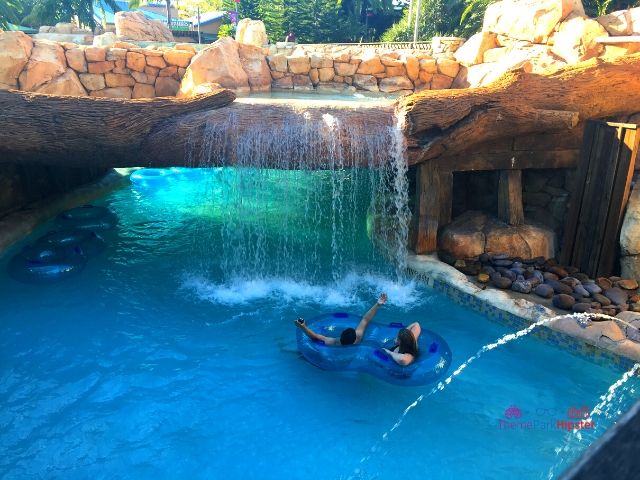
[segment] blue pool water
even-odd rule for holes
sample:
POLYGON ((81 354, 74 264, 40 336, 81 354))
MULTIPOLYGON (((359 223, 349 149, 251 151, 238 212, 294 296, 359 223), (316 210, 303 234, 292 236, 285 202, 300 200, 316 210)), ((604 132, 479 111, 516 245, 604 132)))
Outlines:
MULTIPOLYGON (((58 284, 33 286, 10 280, 5 267, 18 246, 0 259, 0 478, 137 478, 245 478, 250 479, 319 478, 541 479, 562 460, 560 471, 638 397, 637 381, 628 382, 614 401, 608 418, 596 418, 596 429, 560 457, 554 451, 567 443, 567 433, 554 427, 570 408, 591 407, 623 373, 599 366, 528 337, 484 354, 443 390, 421 402, 385 441, 380 440, 411 402, 431 387, 399 388, 363 375, 321 371, 303 360, 297 352, 293 319, 338 309, 363 314, 382 290, 390 299, 375 321, 418 321, 445 338, 453 351, 453 370, 485 344, 512 330, 456 305, 443 296, 411 280, 399 280, 386 252, 373 246, 367 234, 366 212, 379 178, 367 172, 251 172, 220 169, 191 172, 161 186, 127 185, 95 203, 110 207, 119 217, 118 227, 105 235, 107 251, 89 260, 83 273, 58 284), (500 428, 508 408, 517 406, 519 427, 500 428)), ((48 230, 45 224, 27 243, 48 230)))

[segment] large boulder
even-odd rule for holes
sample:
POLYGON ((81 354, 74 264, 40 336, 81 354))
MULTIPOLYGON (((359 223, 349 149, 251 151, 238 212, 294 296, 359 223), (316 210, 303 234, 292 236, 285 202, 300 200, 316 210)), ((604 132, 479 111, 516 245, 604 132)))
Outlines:
POLYGON ((65 73, 67 66, 64 50, 60 44, 45 40, 35 40, 31 55, 24 69, 19 77, 19 85, 21 90, 28 91, 35 91, 46 83, 65 73))
POLYGON ((80 48, 72 48, 66 50, 65 54, 68 66, 74 70, 79 73, 83 73, 87 72, 87 62, 85 56, 84 50, 80 48))
POLYGON ((634 278, 640 281, 640 187, 636 184, 633 189, 628 202, 620 236, 621 262, 621 273, 624 278, 634 278))
POLYGON ((607 36, 609 35, 602 25, 596 21, 587 17, 576 15, 570 15, 567 20, 561 23, 558 30, 554 36, 553 53, 565 60, 568 64, 573 64, 599 56, 604 50, 604 46, 595 41, 598 37, 607 36))
POLYGON ((245 44, 239 44, 238 52, 241 64, 248 77, 249 85, 252 91, 269 91, 271 88, 271 73, 264 54, 261 48, 253 45, 245 44))
POLYGON ((60 75, 36 90, 37 92, 55 95, 80 96, 86 96, 87 93, 79 79, 77 74, 72 68, 67 68, 64 74, 60 75))
POLYGON ((438 248, 454 258, 459 259, 465 259, 475 257, 483 253, 505 253, 510 256, 528 259, 538 257, 551 258, 555 256, 556 244, 555 235, 553 231, 543 226, 537 225, 531 225, 511 226, 499 220, 484 213, 476 211, 467 211, 442 228, 438 240, 438 248))
POLYGON ((385 72, 385 68, 376 52, 372 50, 366 50, 359 59, 361 60, 356 73, 360 75, 372 75, 381 73, 385 72))
POLYGON ((611 36, 624 36, 640 34, 640 7, 639 7, 613 12, 607 15, 601 16, 596 19, 607 31, 611 36))
POLYGON ((18 77, 28 61, 33 49, 33 42, 31 38, 22 32, 8 32, 0 31, 0 89, 18 88, 18 77))
POLYGON ((486 11, 482 30, 506 36, 513 39, 524 40, 534 43, 547 43, 548 39, 558 24, 570 14, 575 13, 581 15, 585 13, 581 0, 503 0, 490 5, 486 11))
POLYGON ((289 72, 295 74, 308 74, 311 68, 310 62, 310 58, 304 54, 296 54, 286 57, 288 65, 289 72))
POLYGON ((178 95, 183 96, 193 95, 198 84, 215 83, 239 93, 249 93, 249 78, 240 61, 238 43, 230 37, 225 37, 220 39, 194 56, 182 80, 178 95))
POLYGON ((357 88, 363 90, 374 92, 378 92, 379 90, 377 79, 372 75, 367 75, 357 74, 353 76, 353 85, 357 88))
POLYGON ((472 36, 455 52, 454 57, 458 63, 468 66, 476 65, 484 62, 484 55, 486 51, 497 47, 496 34, 491 32, 482 31, 477 33, 472 36))
POLYGON ((413 84, 409 78, 405 76, 394 76, 381 79, 379 83, 379 90, 383 92, 389 93, 404 90, 413 90, 414 87, 413 84))
POLYGON ((117 37, 140 41, 174 42, 173 36, 167 25, 158 20, 153 20, 146 18, 144 14, 138 11, 134 12, 124 11, 115 13, 114 19, 117 37))
POLYGON ((264 23, 260 20, 252 20, 248 18, 244 18, 238 22, 235 39, 238 43, 257 46, 258 48, 268 44, 268 39, 264 23))

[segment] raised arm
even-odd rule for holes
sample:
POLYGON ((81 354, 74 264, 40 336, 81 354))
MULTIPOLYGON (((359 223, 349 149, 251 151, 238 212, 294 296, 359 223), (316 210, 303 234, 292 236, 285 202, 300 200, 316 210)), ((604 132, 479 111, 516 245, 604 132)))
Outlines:
POLYGON ((299 328, 309 337, 314 340, 321 341, 327 345, 336 345, 339 343, 339 339, 331 337, 324 336, 317 333, 312 330, 306 325, 302 323, 295 319, 294 324, 299 328))
POLYGON ((375 315, 380 306, 386 303, 387 297, 386 293, 382 293, 379 298, 377 302, 370 308, 368 312, 364 315, 356 329, 357 341, 360 341, 368 325, 371 320, 375 315))
POLYGON ((402 354, 392 351, 388 349, 384 348, 383 350, 398 364, 402 366, 406 366, 412 363, 414 359, 413 355, 407 354, 402 354))

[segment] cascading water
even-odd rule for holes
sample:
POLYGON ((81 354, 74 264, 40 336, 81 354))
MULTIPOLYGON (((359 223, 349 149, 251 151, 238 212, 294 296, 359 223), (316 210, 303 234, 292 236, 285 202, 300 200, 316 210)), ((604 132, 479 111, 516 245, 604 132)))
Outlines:
POLYGON ((231 112, 224 122, 208 122, 199 149, 190 149, 188 156, 193 167, 219 167, 207 195, 225 196, 225 209, 217 215, 219 226, 203 232, 194 248, 206 259, 208 249, 220 250, 220 265, 202 264, 205 270, 217 267, 225 280, 283 277, 298 281, 314 280, 337 281, 365 264, 371 266, 381 250, 389 262, 377 272, 357 272, 384 274, 395 273, 397 279, 402 277, 405 269, 409 218, 407 168, 404 137, 391 112, 376 122, 353 121, 353 115, 342 116, 340 111, 333 110, 318 117, 302 112, 291 116, 286 124, 275 126, 266 121, 249 129, 240 128, 236 112, 231 112), (371 239, 377 239, 378 252, 363 242, 363 230, 369 228, 371 239))

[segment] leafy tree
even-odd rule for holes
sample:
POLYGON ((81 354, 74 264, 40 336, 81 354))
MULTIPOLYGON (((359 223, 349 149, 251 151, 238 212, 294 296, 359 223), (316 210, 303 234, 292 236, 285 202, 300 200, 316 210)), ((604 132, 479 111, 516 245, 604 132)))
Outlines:
MULTIPOLYGON (((76 17, 80 25, 89 27, 93 30, 96 26, 93 14, 93 6, 94 0, 34 0, 32 7, 29 12, 23 11, 24 17, 20 22, 26 25, 36 27, 42 25, 53 25, 59 22, 75 22, 76 17)), ((115 11, 120 10, 114 0, 102 0, 115 11)))
POLYGON ((176 4, 180 15, 184 17, 191 17, 196 15, 199 7, 201 13, 223 10, 223 0, 179 0, 176 4))
MULTIPOLYGON (((288 31, 293 31, 300 42, 309 43, 357 41, 363 39, 372 39, 398 19, 400 13, 394 10, 391 0, 243 0, 238 6, 239 18, 247 17, 264 21, 269 37, 275 40, 283 40, 288 31)), ((224 0, 223 10, 234 11, 237 5, 231 0, 224 0)))
POLYGON ((18 17, 19 7, 17 1, 13 0, 0 0, 0 28, 6 28, 9 23, 18 23, 18 17))
MULTIPOLYGON (((421 5, 418 22, 418 40, 426 40, 438 35, 461 35, 465 29, 460 25, 460 18, 464 10, 465 6, 464 0, 422 0, 421 5)), ((412 16, 411 25, 408 25, 408 9, 405 8, 404 14, 401 20, 384 33, 382 36, 382 41, 409 41, 413 40, 415 16, 412 16)))

